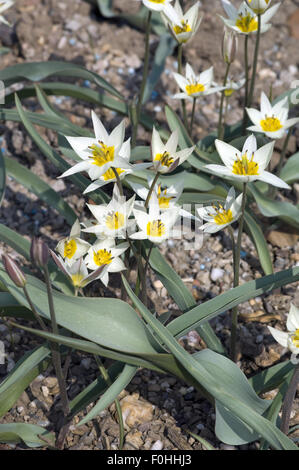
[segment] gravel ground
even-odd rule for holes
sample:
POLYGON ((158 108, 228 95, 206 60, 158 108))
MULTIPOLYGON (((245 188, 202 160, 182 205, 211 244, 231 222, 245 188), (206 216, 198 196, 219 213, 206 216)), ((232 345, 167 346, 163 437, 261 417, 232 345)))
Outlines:
MULTIPOLYGON (((1 57, 2 67, 18 63, 45 60, 64 60, 76 62, 100 74, 130 99, 136 94, 141 81, 144 35, 123 22, 118 23, 101 18, 95 8, 81 0, 73 0, 70 18, 68 1, 59 0, 18 0, 16 7, 9 10, 7 17, 15 25, 12 31, 1 25, 0 40, 11 52, 1 57)), ((194 432, 207 439, 217 448, 225 450, 232 447, 219 443, 213 432, 215 416, 213 408, 191 388, 172 377, 141 369, 121 395, 122 405, 130 410, 126 423, 125 449, 150 449, 153 445, 165 449, 202 449, 200 445, 187 431, 194 432)), ((285 327, 285 319, 291 302, 299 305, 298 284, 285 287, 268 295, 241 304, 241 313, 239 365, 248 376, 288 357, 288 353, 279 346, 268 333, 267 325, 285 327)), ((198 304, 228 290, 232 284, 232 256, 230 240, 224 232, 213 236, 205 236, 200 251, 184 250, 183 241, 170 241, 162 245, 162 252, 192 292, 198 304)), ((271 85, 274 97, 288 89, 298 76, 298 36, 299 10, 294 1, 284 1, 270 31, 262 38, 256 98, 262 89, 267 92, 271 85)), ((52 248, 69 230, 63 218, 38 200, 35 196, 9 177, 5 197, 0 210, 0 221, 29 239, 33 234, 42 236, 52 248)), ((43 179, 65 198, 82 220, 89 215, 84 206, 85 202, 78 190, 67 180, 57 180, 58 172, 40 153, 25 132, 22 125, 9 122, 1 125, 1 150, 5 155, 15 158, 43 179)), ((59 410, 57 382, 51 369, 39 376, 23 394, 16 405, 0 422, 34 422, 52 431, 54 418, 59 410)), ((202 6, 205 16, 199 31, 186 51, 186 59, 200 71, 214 64, 216 80, 222 80, 223 69, 219 52, 223 27, 217 13, 221 13, 220 1, 215 0, 203 1, 202 6)), ((93 421, 79 428, 71 427, 66 446, 71 449, 118 449, 118 424, 113 404, 93 421)), ((276 272, 299 264, 299 237, 286 226, 270 225, 270 220, 261 218, 261 225, 267 237, 276 272)), ((8 331, 5 325, 0 324, 0 337, 4 339, 9 362, 0 366, 0 381, 10 371, 16 361, 27 351, 39 344, 39 339, 19 330, 8 331)), ((170 98, 177 88, 170 76, 177 66, 176 56, 167 58, 165 71, 146 109, 160 122, 165 122, 162 105, 165 101, 176 109, 180 105, 170 98)), ((97 376, 97 365, 90 356, 77 352, 72 354, 68 377, 68 391, 71 399, 97 376)), ((195 135, 200 138, 217 125, 219 99, 214 95, 205 98, 195 117, 195 135)), ((245 233, 242 242, 241 283, 263 276, 255 249, 245 233)), ((171 310, 174 317, 180 313, 160 281, 151 273, 148 282, 150 300, 159 314, 171 310)), ((84 103, 57 97, 52 100, 78 125, 91 127, 90 110, 84 103)), ((102 295, 120 297, 120 278, 115 274, 107 290, 95 284, 91 287, 90 295, 97 295, 99 288, 102 295)), ((213 319, 212 326, 225 343, 229 341, 229 316, 225 314, 213 319)), ((206 346, 195 331, 179 340, 192 353, 206 346)), ((232 97, 227 118, 231 124, 241 117, 241 99, 232 97)), ((112 111, 95 109, 111 129, 119 120, 112 111)), ((242 74, 242 46, 240 43, 238 59, 233 67, 234 78, 238 79, 242 74)), ((54 147, 57 143, 56 136, 52 131, 42 129, 41 133, 54 147)), ((292 154, 298 148, 299 130, 289 141, 292 154)), ((289 199, 299 204, 299 185, 295 184, 289 199)), ((299 410, 298 401, 294 405, 291 424, 299 423, 299 410)), ((140 130, 139 137, 140 143, 149 144, 150 133, 140 130)), ((126 11, 133 11, 137 6, 137 2, 126 2, 126 11)), ((157 36, 151 35, 151 50, 152 54, 158 42, 157 36)), ((123 1, 117 0, 114 5, 124 12, 123 1)), ((240 448, 256 449, 255 443, 240 448)), ((276 164, 280 145, 272 161, 276 164)), ((74 419, 74 425, 80 421, 82 413, 74 419)), ((33 106, 33 101, 28 101, 28 108, 33 106)), ((10 249, 12 255, 19 259, 18 255, 10 249)), ((15 448, 4 444, 1 448, 15 448)), ((275 396, 275 390, 266 396, 275 396)), ((0 251, 5 248, 0 242, 0 251)), ((84 86, 91 87, 87 81, 84 86)))

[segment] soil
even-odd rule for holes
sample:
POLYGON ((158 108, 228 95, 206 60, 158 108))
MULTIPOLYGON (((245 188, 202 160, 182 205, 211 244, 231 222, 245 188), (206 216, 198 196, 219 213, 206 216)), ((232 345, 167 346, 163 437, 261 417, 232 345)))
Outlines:
MULTIPOLYGON (((2 68, 18 63, 51 60, 65 60, 81 64, 103 76, 130 100, 138 91, 142 76, 142 64, 144 49, 144 34, 124 22, 110 21, 100 16, 95 6, 81 0, 72 0, 71 16, 69 0, 19 0, 6 16, 13 25, 13 29, 0 25, 0 41, 11 50, 1 57, 2 68)), ((152 448, 196 450, 203 447, 187 431, 193 432, 206 439, 218 449, 229 450, 238 448, 220 443, 214 435, 215 412, 209 403, 200 397, 195 390, 173 377, 141 369, 119 398, 132 397, 136 407, 145 411, 142 420, 127 426, 124 448, 148 450, 152 448)), ((267 325, 278 326, 283 330, 291 302, 299 306, 298 284, 293 284, 245 303, 241 307, 239 366, 248 376, 288 358, 290 354, 275 342, 269 333, 267 325)), ((232 284, 232 254, 230 240, 223 231, 214 236, 205 236, 200 251, 184 250, 183 241, 170 241, 162 245, 162 252, 181 277, 199 303, 228 290, 232 284)), ((292 1, 284 1, 272 22, 272 29, 262 36, 256 96, 257 104, 261 89, 276 96, 290 88, 298 76, 299 57, 295 23, 298 29, 298 5, 292 1)), ((52 249, 69 231, 64 218, 37 199, 34 195, 9 177, 0 213, 0 222, 29 239, 34 235, 42 236, 52 249)), ((89 216, 84 199, 78 190, 67 180, 58 180, 59 172, 42 155, 29 137, 21 124, 8 122, 0 125, 2 153, 17 160, 43 179, 64 197, 82 221, 89 216)), ((60 410, 57 383, 51 368, 36 378, 1 422, 30 422, 53 431, 56 417, 60 410)), ((203 21, 197 34, 185 51, 185 59, 199 72, 214 64, 216 82, 223 80, 223 67, 219 53, 223 29, 219 14, 223 14, 219 0, 202 0, 203 21)), ((95 419, 79 428, 74 427, 86 413, 81 413, 75 418, 66 441, 67 449, 118 449, 119 433, 115 408, 112 404, 95 419)), ((290 228, 261 217, 261 225, 267 235, 275 272, 299 264, 299 238, 290 228)), ((0 338, 4 340, 7 357, 6 363, 0 366, 0 380, 4 379, 15 363, 22 355, 40 343, 38 338, 18 329, 9 331, 4 324, 0 324, 0 338)), ((178 68, 175 54, 167 58, 165 70, 155 92, 147 105, 147 111, 160 122, 165 123, 164 102, 179 110, 179 104, 170 97, 177 91, 170 73, 178 68)), ((98 369, 93 357, 75 351, 72 355, 68 376, 68 392, 71 399, 98 376, 98 369)), ((218 95, 212 95, 205 98, 195 114, 195 135, 199 139, 217 126, 219 101, 218 95)), ((149 296, 157 314, 172 310, 173 317, 181 313, 155 274, 151 273, 148 280, 149 296)), ((254 246, 245 233, 242 240, 241 283, 263 276, 254 246)), ((82 102, 54 96, 53 103, 66 113, 74 123, 91 128, 90 107, 82 102)), ((107 290, 94 283, 88 295, 95 295, 120 296, 120 278, 115 274, 107 290)), ((229 315, 224 313, 211 322, 216 332, 226 344, 229 340, 229 315)), ((204 348, 205 344, 196 332, 191 332, 179 340, 191 353, 204 348)), ((231 99, 227 117, 229 124, 238 121, 242 115, 242 95, 231 99)), ((108 127, 113 128, 119 119, 113 112, 99 107, 96 111, 108 127)), ((238 57, 233 66, 234 79, 241 78, 243 69, 243 42, 239 41, 238 57)), ((131 13, 138 8, 138 2, 124 2, 116 0, 115 9, 131 13)), ((50 130, 38 129, 54 148, 57 144, 57 136, 50 130)), ((299 184, 294 184, 291 195, 286 196, 282 191, 281 198, 289 197, 294 202, 299 203, 299 184)), ((298 128, 290 141, 290 153, 294 153, 299 143, 298 128)), ((299 416, 298 400, 294 403, 291 425, 298 424, 299 416)), ((151 133, 139 130, 139 143, 149 144, 151 133)), ((8 252, 23 263, 24 259, 1 242, 0 251, 8 252)), ((151 34, 151 57, 158 43, 158 37, 151 34)), ((40 110, 31 99, 26 102, 28 109, 40 110)), ((22 445, 2 445, 2 449, 20 449, 22 445)), ((254 443, 239 448, 255 450, 258 446, 254 443)), ((276 391, 272 391, 266 398, 274 398, 276 391)), ((94 87, 85 81, 83 86, 94 87)), ((193 3, 184 1, 185 6, 193 3)))

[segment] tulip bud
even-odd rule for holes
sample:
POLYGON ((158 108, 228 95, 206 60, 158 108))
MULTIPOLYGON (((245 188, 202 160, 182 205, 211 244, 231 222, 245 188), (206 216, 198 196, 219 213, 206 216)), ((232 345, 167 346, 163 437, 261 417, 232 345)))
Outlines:
POLYGON ((46 266, 48 262, 49 258, 49 249, 48 247, 41 239, 33 238, 30 249, 31 260, 39 267, 42 268, 46 266))
POLYGON ((257 14, 262 14, 269 8, 271 1, 272 0, 246 0, 247 5, 257 14))
POLYGON ((25 286, 26 282, 26 278, 24 274, 18 265, 11 257, 7 255, 3 255, 2 257, 2 261, 5 269, 7 273, 16 286, 19 287, 23 288, 25 286))
POLYGON ((225 29, 224 32, 222 42, 222 55, 223 59, 226 64, 231 64, 235 59, 236 54, 237 50, 237 37, 235 33, 231 30, 225 29))

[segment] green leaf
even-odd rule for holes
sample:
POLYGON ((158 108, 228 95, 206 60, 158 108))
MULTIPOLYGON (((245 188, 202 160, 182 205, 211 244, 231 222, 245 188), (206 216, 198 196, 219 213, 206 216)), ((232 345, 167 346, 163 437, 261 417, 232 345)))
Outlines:
POLYGON ((4 83, 6 87, 25 80, 36 82, 43 80, 51 76, 67 76, 89 80, 118 98, 123 99, 122 95, 109 83, 97 74, 94 72, 89 71, 83 67, 69 62, 57 61, 45 61, 43 62, 22 63, 7 67, 0 71, 0 78, 4 83))
POLYGON ((12 423, 8 424, 0 424, 0 442, 5 443, 17 443, 24 442, 27 446, 32 448, 37 447, 41 447, 47 446, 49 445, 45 442, 37 436, 41 436, 52 443, 54 448, 55 444, 55 438, 54 434, 47 431, 43 427, 31 424, 25 423, 12 423))
POLYGON ((185 334, 189 331, 198 327, 201 323, 211 319, 220 314, 246 301, 271 291, 279 287, 295 282, 299 281, 299 266, 251 281, 247 282, 240 286, 234 288, 220 295, 193 308, 168 324, 167 327, 174 336, 179 337, 185 334))
MULTIPOLYGON (((72 416, 74 416, 84 409, 92 402, 96 401, 101 394, 107 389, 107 384, 105 380, 100 376, 81 391, 69 404, 72 416)), ((124 364, 120 362, 115 362, 109 367, 107 371, 111 380, 113 382, 124 368, 124 364)))
POLYGON ((6 174, 4 158, 2 152, 0 148, 0 206, 1 206, 4 196, 6 184, 6 174))
POLYGON ((29 320, 34 320, 34 316, 31 311, 23 306, 21 306, 9 292, 0 292, 0 317, 4 317, 23 318, 29 320))
POLYGON ((73 225, 77 217, 73 210, 56 191, 53 190, 50 186, 31 171, 11 158, 5 157, 4 159, 6 167, 7 173, 18 182, 51 207, 55 209, 65 218, 69 225, 73 225))
POLYGON ((130 382, 136 373, 137 369, 135 366, 125 365, 122 371, 114 382, 108 388, 104 393, 97 403, 81 421, 78 425, 79 426, 89 421, 98 415, 102 411, 110 405, 118 396, 121 392, 130 382))
POLYGON ((0 384, 0 417, 10 410, 23 392, 36 377, 47 369, 50 359, 47 360, 50 354, 50 349, 46 346, 40 346, 31 351, 25 353, 21 359, 16 364, 9 374, 0 384))
MULTIPOLYGON (((103 346, 114 350, 131 354, 137 353, 155 353, 154 345, 154 341, 149 335, 145 326, 131 306, 121 300, 110 298, 84 298, 67 296, 61 293, 53 291, 54 303, 57 321, 57 323, 80 336, 103 346)), ((26 286, 30 297, 37 311, 42 317, 50 319, 46 288, 43 282, 33 277, 28 275, 26 286)), ((30 308, 23 292, 23 290, 15 286, 1 266, 0 267, 0 278, 7 286, 10 292, 21 305, 30 308)))
POLYGON ((273 200, 267 197, 258 190, 256 186, 251 183, 249 185, 251 191, 262 214, 267 217, 277 217, 289 224, 299 229, 299 209, 295 205, 288 202, 273 200))
MULTIPOLYGON (((185 311, 195 305, 196 303, 191 293, 177 274, 167 262, 160 252, 158 248, 154 247, 151 252, 149 264, 174 300, 182 311, 185 311)), ((199 333, 210 348, 223 354, 225 351, 220 341, 215 334, 211 326, 207 323, 199 327, 199 333)))
POLYGON ((187 431, 192 437, 202 444, 203 447, 205 447, 205 450, 212 450, 210 451, 216 450, 207 440, 196 434, 189 431, 187 431))
POLYGON ((286 183, 291 184, 299 180, 299 152, 297 152, 289 158, 288 158, 286 163, 282 169, 280 176, 286 183))
POLYGON ((287 362, 280 363, 270 367, 256 374, 252 377, 249 380, 257 394, 264 393, 268 391, 272 390, 276 388, 285 381, 288 376, 290 372, 293 372, 295 365, 290 361, 285 361, 287 362))
POLYGON ((267 275, 273 273, 273 266, 268 245, 265 238, 262 230, 253 216, 251 216, 247 210, 245 213, 245 228, 247 228, 250 235, 255 245, 258 254, 259 260, 265 274, 267 275))
POLYGON ((157 84, 164 70, 166 58, 172 54, 177 43, 173 37, 169 34, 165 34, 160 37, 160 41, 155 53, 151 71, 147 79, 146 84, 143 100, 143 103, 146 103, 151 97, 151 95, 157 84))
MULTIPOLYGON (((147 309, 135 295, 123 275, 122 280, 130 298, 144 319, 158 335, 163 343, 182 365, 223 407, 227 409, 259 435, 268 440, 273 448, 277 449, 294 450, 298 448, 278 429, 271 423, 261 416, 257 410, 261 411, 262 404, 256 409, 257 404, 260 399, 256 396, 254 401, 253 396, 247 392, 246 396, 240 396, 235 393, 236 389, 236 385, 235 380, 223 374, 221 367, 217 367, 218 373, 215 373, 216 366, 212 368, 213 364, 210 360, 208 366, 199 361, 185 351, 183 347, 177 342, 168 329, 163 326, 147 309)), ((234 377, 236 373, 236 367, 244 378, 238 379, 240 383, 246 379, 235 363, 226 358, 231 364, 232 376, 234 377)), ((222 360, 223 356, 211 351, 210 352, 215 358, 215 362, 222 360)))

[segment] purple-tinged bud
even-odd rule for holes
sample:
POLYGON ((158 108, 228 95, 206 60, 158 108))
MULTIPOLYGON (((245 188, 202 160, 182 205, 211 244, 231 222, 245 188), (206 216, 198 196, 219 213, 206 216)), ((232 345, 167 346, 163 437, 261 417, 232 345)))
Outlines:
POLYGON ((24 274, 18 265, 10 256, 6 255, 2 255, 2 260, 5 270, 13 282, 14 282, 17 287, 21 287, 22 288, 25 286, 26 282, 26 278, 24 274))
POLYGON ((225 30, 223 35, 222 44, 222 55, 223 59, 226 64, 230 64, 235 60, 237 49, 237 37, 234 31, 226 29, 225 30))
POLYGON ((49 259, 49 249, 47 245, 40 239, 36 238, 33 238, 30 249, 31 261, 41 268, 45 267, 48 263, 49 259))

